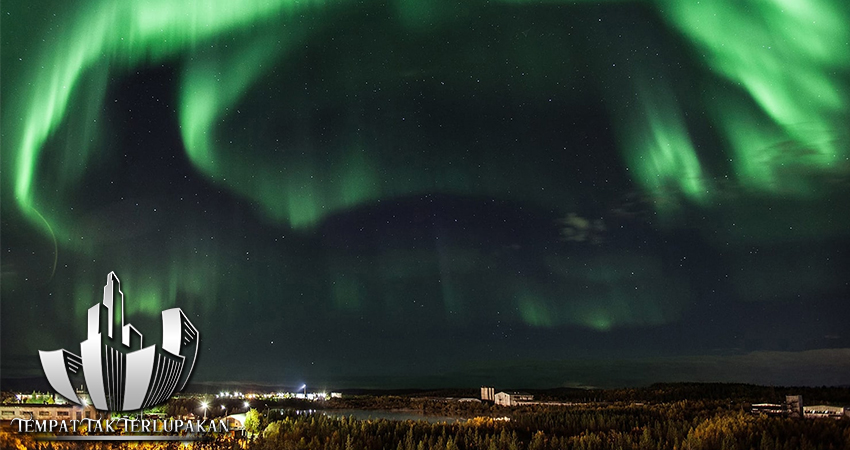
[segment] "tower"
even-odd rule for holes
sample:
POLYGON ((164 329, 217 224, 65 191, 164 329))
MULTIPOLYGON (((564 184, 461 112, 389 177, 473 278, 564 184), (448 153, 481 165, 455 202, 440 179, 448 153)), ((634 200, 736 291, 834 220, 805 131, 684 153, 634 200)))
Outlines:
POLYGON ((495 399, 494 387, 481 387, 481 400, 488 401, 494 401, 495 399))
POLYGON ((803 418, 803 401, 801 395, 786 395, 786 408, 789 413, 789 417, 796 418, 803 418))

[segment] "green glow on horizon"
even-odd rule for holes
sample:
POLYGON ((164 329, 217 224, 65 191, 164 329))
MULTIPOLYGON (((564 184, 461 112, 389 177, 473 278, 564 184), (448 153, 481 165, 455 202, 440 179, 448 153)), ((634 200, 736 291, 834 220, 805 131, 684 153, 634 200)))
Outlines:
POLYGON ((602 310, 597 310, 590 314, 586 320, 586 323, 592 328, 598 331, 608 331, 612 328, 613 324, 609 317, 607 317, 606 311, 602 310))
MULTIPOLYGON (((194 311, 210 313, 216 311, 216 302, 208 301, 216 298, 218 285, 208 281, 216 279, 221 270, 219 262, 206 257, 191 257, 195 254, 184 254, 171 250, 150 255, 137 248, 134 256, 113 254, 111 267, 115 268, 125 295, 125 312, 130 316, 138 315, 158 317, 163 310, 180 305, 194 311), (140 260, 162 260, 159 264, 136 264, 140 260)), ((91 306, 100 302, 106 274, 97 273, 78 278, 72 282, 73 286, 69 288, 69 297, 74 299, 75 313, 82 314, 91 306)), ((219 256, 214 249, 208 248, 209 253, 219 256)))
POLYGON ((600 332, 605 332, 624 327, 650 327, 674 322, 679 319, 692 300, 692 294, 687 283, 664 276, 665 269, 659 259, 646 255, 602 251, 595 256, 580 263, 554 259, 550 259, 547 269, 556 276, 547 283, 533 283, 523 279, 514 280, 513 292, 519 321, 533 328, 552 328, 564 326, 581 327, 600 332), (549 289, 546 284, 570 288, 549 289))
POLYGON ((524 323, 536 327, 541 327, 546 328, 551 327, 555 324, 553 320, 552 313, 546 305, 541 300, 528 295, 524 295, 519 298, 518 305, 520 316, 524 323))
POLYGON ((365 297, 361 283, 352 275, 346 276, 346 274, 337 272, 332 275, 332 297, 334 306, 339 310, 350 311, 356 311, 363 306, 362 298, 365 297))

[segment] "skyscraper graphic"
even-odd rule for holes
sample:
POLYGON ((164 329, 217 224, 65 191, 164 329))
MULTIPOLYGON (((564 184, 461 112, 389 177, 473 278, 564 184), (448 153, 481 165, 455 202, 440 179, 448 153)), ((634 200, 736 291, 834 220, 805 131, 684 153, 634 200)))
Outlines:
POLYGON ((199 333, 180 308, 173 308, 162 312, 163 341, 160 349, 155 345, 143 347, 143 335, 132 325, 124 322, 124 297, 120 287, 120 282, 114 272, 109 272, 103 292, 103 300, 88 310, 87 339, 81 343, 80 357, 63 349, 52 351, 40 351, 40 357, 48 381, 57 392, 75 403, 82 403, 75 393, 70 380, 82 368, 86 386, 93 405, 99 410, 122 411, 135 410, 151 406, 167 400, 175 390, 183 390, 194 367, 199 347, 199 333))

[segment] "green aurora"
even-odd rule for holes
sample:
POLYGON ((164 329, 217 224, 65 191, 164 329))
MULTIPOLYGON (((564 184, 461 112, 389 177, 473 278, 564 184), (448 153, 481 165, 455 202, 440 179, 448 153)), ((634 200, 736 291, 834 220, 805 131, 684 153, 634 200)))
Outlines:
MULTIPOLYGON (((438 106, 420 106, 422 80, 432 80, 441 106, 470 102, 483 110, 500 96, 510 96, 514 106, 560 98, 559 107, 597 102, 609 118, 620 179, 638 206, 624 217, 653 229, 650 241, 673 242, 690 229, 733 268, 732 294, 760 300, 752 282, 768 300, 790 292, 846 292, 846 283, 818 265, 831 257, 829 239, 847 239, 846 191, 850 156, 848 89, 850 81, 850 3, 824 0, 587 2, 521 1, 456 3, 403 0, 385 4, 278 0, 111 1, 51 2, 50 7, 3 3, 2 213, 38 253, 40 280, 50 284, 58 267, 73 266, 50 289, 56 297, 73 299, 76 316, 92 303, 102 277, 100 264, 115 267, 132 298, 127 311, 152 317, 177 302, 202 314, 283 304, 288 314, 314 310, 291 301, 250 302, 270 295, 262 285, 270 280, 288 296, 307 295, 330 308, 329 323, 374 310, 391 319, 415 315, 419 305, 440 298, 435 319, 460 326, 475 320, 485 306, 487 323, 514 323, 543 331, 571 325, 599 332, 676 324, 701 300, 702 281, 680 276, 666 254, 635 243, 626 254, 606 237, 598 250, 563 251, 541 257, 505 256, 506 250, 445 238, 436 226, 427 248, 389 237, 363 251, 312 248, 338 219, 396 201, 435 195, 498 200, 559 218, 586 207, 586 192, 567 187, 558 165, 530 160, 529 153, 544 152, 560 163, 576 152, 606 152, 606 148, 548 148, 533 136, 507 143, 501 133, 470 125, 470 134, 438 134, 438 106), (173 111, 181 142, 166 149, 180 153, 212 188, 251 207, 226 210, 260 225, 248 226, 224 218, 207 222, 187 209, 185 226, 171 228, 167 239, 143 237, 181 219, 176 206, 167 217, 150 219, 80 196, 90 177, 112 170, 124 149, 113 131, 117 121, 107 113, 118 81, 158 66, 174 68, 173 111), (798 270, 795 262, 765 275, 745 262, 753 246, 774 249, 791 241, 811 244, 808 276, 776 288, 775 273, 798 270), (629 7, 654 21, 629 28, 630 15, 611 13, 629 7), (378 111, 358 110, 358 104, 379 104, 383 98, 397 99, 378 111), (319 120, 309 110, 329 107, 344 111, 319 120), (310 63, 321 80, 298 72, 310 63), (695 226, 694 217, 714 217, 695 226)), ((27 285, 4 267, 4 300, 21 299, 27 285)), ((170 192, 139 196, 150 211, 170 192)), ((557 111, 541 108, 554 128, 562 126, 557 111)), ((256 328, 273 328, 274 315, 257 319, 256 328)), ((27 333, 36 346, 53 337, 27 333)), ((606 235, 617 221, 606 217, 606 235)), ((621 214, 631 205, 619 198, 621 214)))
MULTIPOLYGON (((189 53, 195 56, 186 65, 181 86, 180 118, 186 152, 197 167, 214 180, 232 179, 224 184, 263 206, 276 219, 299 227, 312 225, 331 212, 380 198, 431 188, 426 181, 383 191, 374 187, 375 163, 351 150, 353 162, 342 174, 327 173, 328 169, 300 175, 317 181, 295 180, 277 186, 274 175, 257 174, 230 163, 235 151, 215 146, 216 123, 222 120, 275 58, 285 58, 286 47, 301 44, 314 29, 321 23, 300 24, 291 18, 311 14, 321 17, 324 10, 346 8, 346 4, 280 1, 212 2, 176 2, 150 1, 126 3, 107 1, 90 3, 68 14, 76 20, 61 25, 21 77, 33 80, 16 97, 20 101, 20 124, 7 147, 14 149, 14 199, 36 227, 41 223, 33 210, 40 207, 35 188, 39 162, 47 142, 66 119, 68 106, 76 94, 84 104, 99 105, 109 71, 120 71, 189 53), (272 38, 240 38, 242 29, 271 24, 286 24, 294 30, 272 38), (223 35, 233 35, 244 41, 225 51, 206 51, 206 44, 223 35), (283 199, 262 197, 269 183, 284 192, 283 199), (330 176, 350 180, 333 189, 322 188, 330 176)), ((847 159, 847 143, 841 136, 848 121, 845 85, 850 61, 848 7, 836 2, 810 0, 802 2, 770 1, 752 5, 731 1, 703 3, 657 1, 664 18, 704 54, 702 62, 746 91, 757 107, 727 103, 720 92, 706 92, 706 106, 731 148, 737 181, 768 191, 778 191, 788 180, 782 178, 783 157, 788 148, 805 153, 804 162, 826 173, 847 159)), ((635 129, 623 139, 622 151, 639 174, 639 183, 658 195, 668 179, 692 201, 711 194, 710 174, 704 174, 674 100, 658 101, 659 92, 635 85, 639 95, 646 98, 644 108, 648 124, 637 121, 625 127, 635 129)), ((96 130, 96 111, 86 114, 78 142, 72 142, 77 168, 65 168, 67 183, 78 181, 80 166, 103 149, 88 144, 96 130)), ((409 0, 396 5, 402 16, 417 16, 423 7, 409 0)), ((802 195, 807 193, 803 186, 794 186, 792 192, 802 195)), ((457 188, 447 179, 445 189, 457 188)))

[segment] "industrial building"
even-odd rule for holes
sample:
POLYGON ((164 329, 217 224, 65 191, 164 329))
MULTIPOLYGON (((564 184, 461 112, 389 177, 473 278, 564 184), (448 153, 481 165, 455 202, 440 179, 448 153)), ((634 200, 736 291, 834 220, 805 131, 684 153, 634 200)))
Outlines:
POLYGON ((805 418, 827 418, 840 419, 845 416, 850 417, 850 408, 824 405, 815 405, 811 406, 805 406, 803 410, 805 418))
POLYGON ((784 415, 788 412, 785 406, 780 404, 762 403, 757 404, 751 404, 751 413, 758 415, 759 414, 764 414, 770 416, 779 416, 784 415))
POLYGON ((533 395, 524 392, 510 391, 503 391, 496 393, 494 387, 483 386, 485 387, 481 387, 481 400, 484 401, 493 402, 497 405, 504 406, 516 406, 520 404, 528 404, 533 402, 533 395))
POLYGON ((787 395, 785 403, 783 404, 760 403, 751 405, 751 413, 756 414, 763 414, 771 416, 785 416, 793 418, 829 418, 840 419, 843 417, 850 417, 850 408, 825 405, 820 405, 804 406, 802 396, 798 395, 787 395))
POLYGON ((526 403, 529 403, 533 401, 533 395, 527 393, 521 392, 503 392, 505 391, 495 394, 495 404, 503 406, 515 406, 526 403))
POLYGON ((26 420, 30 419, 41 420, 72 420, 93 419, 97 418, 97 413, 95 407, 89 404, 82 406, 71 404, 23 404, 8 404, 0 405, 0 420, 5 422, 14 420, 15 418, 26 420))
POLYGON ((486 401, 495 401, 495 391, 493 387, 481 387, 481 400, 486 401))
POLYGON ((794 418, 803 418, 803 401, 801 395, 786 395, 786 404, 789 416, 789 417, 794 418))

